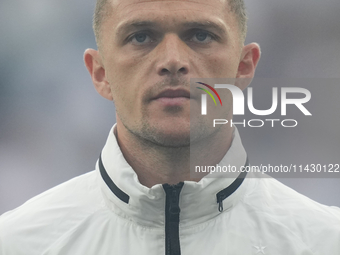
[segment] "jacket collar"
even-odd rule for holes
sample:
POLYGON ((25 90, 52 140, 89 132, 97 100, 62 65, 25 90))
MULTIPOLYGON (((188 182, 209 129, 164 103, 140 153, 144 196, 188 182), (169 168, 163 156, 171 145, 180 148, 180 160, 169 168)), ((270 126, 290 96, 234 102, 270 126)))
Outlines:
MULTIPOLYGON (((114 131, 115 126, 113 126, 103 149, 100 157, 96 165, 96 170, 98 174, 98 178, 106 205, 114 212, 122 217, 127 218, 141 225, 149 227, 164 226, 165 216, 165 201, 166 195, 162 184, 157 184, 150 188, 143 185, 139 182, 137 175, 131 167, 126 161, 118 145, 114 131)), ((223 207, 223 212, 231 210, 244 194, 248 181, 246 178, 242 184, 233 177, 231 178, 213 177, 209 174, 198 182, 189 181, 185 181, 180 194, 179 205, 181 210, 180 217, 180 222, 182 226, 190 226, 204 222, 222 213, 218 209, 223 207), (234 187, 234 191, 223 200, 221 205, 217 203, 216 195, 223 190, 229 190, 234 187)), ((233 165, 239 169, 246 164, 247 156, 240 139, 238 131, 235 126, 232 143, 227 153, 219 164, 221 166, 233 165)))

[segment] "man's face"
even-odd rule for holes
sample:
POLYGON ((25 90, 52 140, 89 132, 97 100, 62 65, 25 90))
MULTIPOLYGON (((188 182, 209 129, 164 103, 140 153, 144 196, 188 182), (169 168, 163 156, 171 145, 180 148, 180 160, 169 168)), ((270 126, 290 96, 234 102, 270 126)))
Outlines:
MULTIPOLYGON (((105 69, 105 77, 110 85, 112 96, 116 106, 118 131, 124 129, 144 139, 166 146, 182 146, 189 145, 190 135, 190 106, 200 106, 200 94, 190 96, 190 78, 236 78, 242 49, 237 22, 234 14, 229 12, 225 1, 221 0, 164 1, 136 0, 114 0, 109 3, 111 7, 110 14, 102 25, 101 48, 102 63, 105 69)), ((191 125, 196 125, 199 133, 204 133, 204 126, 212 123, 202 123, 198 120, 192 120, 191 125)), ((196 129, 191 126, 191 132, 196 129)))

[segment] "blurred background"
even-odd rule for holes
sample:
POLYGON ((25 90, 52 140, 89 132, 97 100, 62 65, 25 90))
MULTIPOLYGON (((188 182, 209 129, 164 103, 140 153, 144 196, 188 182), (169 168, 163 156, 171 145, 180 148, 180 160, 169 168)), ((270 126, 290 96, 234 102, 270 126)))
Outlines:
MULTIPOLYGON (((96 48, 91 22, 95 1, 67 0, 1 0, 0 5, 0 182, 0 213, 13 209, 32 197, 48 189, 80 174, 93 170, 98 156, 106 140, 109 130, 115 122, 114 104, 102 98, 95 91, 82 59, 84 50, 89 47, 96 48)), ((264 163, 340 163, 340 106, 339 102, 340 90, 340 4, 339 0, 285 0, 246 0, 249 17, 249 27, 247 42, 257 41, 262 47, 262 57, 255 76, 259 79, 266 78, 283 80, 290 77, 293 82, 288 86, 308 88, 312 94, 312 99, 307 108, 314 116, 302 118, 302 114, 291 110, 291 118, 301 118, 301 125, 293 129, 259 129, 239 128, 242 139, 253 165, 264 163), (292 84, 301 78, 307 85, 292 84)), ((329 205, 340 206, 340 178, 288 178, 279 180, 316 201, 329 205)), ((254 79, 254 108, 267 109, 271 106, 271 90, 267 87, 276 85, 269 82, 258 82, 254 79)))

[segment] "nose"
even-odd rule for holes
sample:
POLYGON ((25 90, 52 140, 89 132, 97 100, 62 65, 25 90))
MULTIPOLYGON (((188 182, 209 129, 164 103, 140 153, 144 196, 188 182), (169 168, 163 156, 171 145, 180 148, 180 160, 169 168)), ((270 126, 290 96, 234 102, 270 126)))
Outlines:
POLYGON ((178 36, 174 34, 165 35, 162 41, 158 46, 159 48, 157 53, 159 61, 156 66, 158 75, 164 76, 165 75, 169 75, 178 76, 187 74, 189 71, 188 53, 187 50, 188 46, 178 36))

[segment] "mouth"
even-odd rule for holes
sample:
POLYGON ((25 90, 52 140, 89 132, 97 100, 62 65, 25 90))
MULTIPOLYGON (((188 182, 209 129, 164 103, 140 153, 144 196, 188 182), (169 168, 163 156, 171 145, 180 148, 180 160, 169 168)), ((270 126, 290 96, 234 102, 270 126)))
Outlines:
POLYGON ((186 90, 182 89, 165 89, 151 100, 158 102, 164 106, 178 106, 182 105, 190 100, 190 92, 186 90))
POLYGON ((175 99, 178 98, 185 98, 190 99, 190 92, 186 90, 182 89, 167 89, 159 93, 155 98, 154 96, 153 100, 157 100, 163 98, 175 99))

